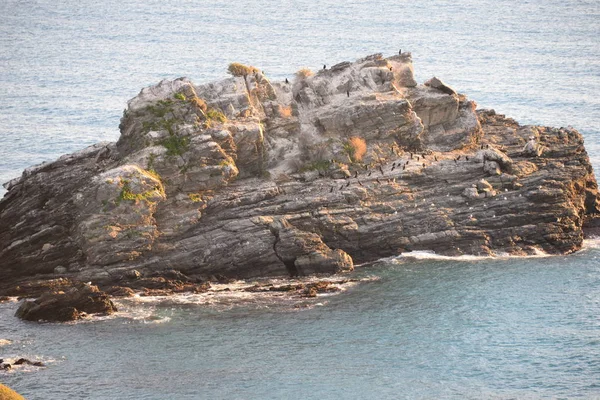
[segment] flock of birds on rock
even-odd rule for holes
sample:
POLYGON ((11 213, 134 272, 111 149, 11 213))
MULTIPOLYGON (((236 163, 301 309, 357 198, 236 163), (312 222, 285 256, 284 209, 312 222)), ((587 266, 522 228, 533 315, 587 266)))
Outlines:
MULTIPOLYGON (((329 192, 331 193, 336 190, 342 190, 349 187, 352 183, 351 179, 354 178, 359 186, 365 186, 358 177, 362 175, 363 179, 370 179, 378 184, 389 183, 387 184, 396 183, 396 177, 390 178, 391 177, 385 178, 386 172, 382 163, 375 166, 371 165, 364 165, 364 172, 359 175, 359 170, 355 170, 353 174, 340 179, 345 179, 347 182, 338 187, 337 185, 331 187, 329 192), (380 175, 373 179, 372 176, 374 174, 380 175)), ((422 167, 423 169, 427 167, 425 160, 427 160, 428 155, 424 153, 418 155, 410 151, 408 160, 399 160, 392 163, 389 172, 396 171, 405 171, 407 166, 416 165, 422 167)), ((469 156, 464 156, 458 155, 454 160, 455 164, 462 160, 468 161, 470 160, 469 156)), ((437 155, 429 155, 435 162, 439 162, 437 155)), ((324 179, 325 175, 319 170, 319 177, 324 179)), ((337 162, 335 159, 329 160, 332 164, 337 162)))

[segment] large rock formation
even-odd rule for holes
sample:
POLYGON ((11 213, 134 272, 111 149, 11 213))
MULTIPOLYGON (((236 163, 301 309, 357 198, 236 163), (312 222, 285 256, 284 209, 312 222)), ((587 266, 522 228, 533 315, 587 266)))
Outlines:
POLYGON ((30 277, 64 277, 112 285, 134 269, 145 276, 175 269, 191 276, 247 277, 331 273, 352 269, 353 265, 413 250, 431 250, 444 254, 531 254, 539 250, 554 253, 568 253, 581 248, 585 221, 593 225, 598 213, 597 184, 580 135, 575 129, 523 126, 492 111, 475 112, 476 105, 435 77, 422 86, 415 83, 410 54, 385 58, 377 54, 351 63, 345 62, 314 74, 301 70, 291 82, 271 82, 256 69, 216 82, 197 86, 184 77, 147 88, 129 102, 120 124, 121 136, 117 143, 102 143, 26 170, 21 177, 6 184, 8 192, 0 204, 0 293, 30 277))

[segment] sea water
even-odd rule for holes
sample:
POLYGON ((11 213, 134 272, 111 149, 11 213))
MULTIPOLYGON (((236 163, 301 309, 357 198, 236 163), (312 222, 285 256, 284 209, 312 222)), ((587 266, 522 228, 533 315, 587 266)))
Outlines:
MULTIPOLYGON (((32 399, 79 399, 354 398, 521 398, 566 397, 600 398, 600 250, 592 246, 571 256, 523 259, 442 259, 423 254, 357 270, 352 276, 364 280, 341 293, 310 300, 303 306, 279 299, 192 301, 122 301, 118 316, 74 324, 39 324, 23 322, 13 317, 17 302, 0 304, 0 340, 0 358, 28 357, 45 361, 46 369, 22 368, 0 375, 0 380, 32 399)), ((283 80, 305 66, 314 69, 374 53, 393 54, 411 50, 419 83, 435 75, 480 104, 524 123, 574 127, 582 131, 594 168, 600 168, 600 1, 594 0, 511 1, 507 0, 319 1, 223 1, 116 0, 94 1, 4 0, 0 2, 0 181, 18 177, 24 168, 98 142, 117 140, 119 119, 128 99, 160 79, 187 76, 198 84, 225 77, 228 63, 238 61, 259 67, 272 79, 283 80)))

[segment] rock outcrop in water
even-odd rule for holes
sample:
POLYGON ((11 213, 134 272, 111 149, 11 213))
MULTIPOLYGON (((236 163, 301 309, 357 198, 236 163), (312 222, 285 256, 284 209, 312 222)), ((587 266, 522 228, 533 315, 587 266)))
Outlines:
POLYGON ((525 126, 492 111, 476 111, 476 104, 434 77, 423 85, 415 83, 410 53, 388 58, 376 54, 352 63, 345 62, 312 75, 301 70, 290 83, 272 82, 258 71, 198 86, 183 77, 147 88, 129 102, 120 124, 121 136, 117 143, 102 143, 26 170, 21 177, 6 184, 8 192, 0 204, 0 294, 33 277, 65 277, 113 286, 133 273, 148 277, 173 268, 193 278, 218 274, 228 277, 291 276, 351 270, 354 265, 413 250, 431 250, 446 255, 504 253, 526 255, 540 250, 551 253, 568 253, 581 248, 584 224, 597 225, 598 197, 596 181, 580 135, 575 129, 525 126))
POLYGON ((47 321, 56 321, 60 322, 77 320, 82 318, 89 314, 101 314, 106 315, 114 313, 117 309, 109 298, 107 294, 102 292, 95 286, 84 284, 78 284, 65 291, 46 292, 34 301, 26 301, 21 304, 16 313, 18 317, 25 320, 36 321, 42 320, 47 321))

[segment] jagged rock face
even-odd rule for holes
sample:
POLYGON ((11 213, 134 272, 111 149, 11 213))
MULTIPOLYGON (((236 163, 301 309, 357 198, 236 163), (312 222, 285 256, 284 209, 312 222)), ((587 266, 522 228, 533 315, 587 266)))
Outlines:
POLYGON ((0 203, 0 288, 39 273, 109 283, 136 269, 142 276, 170 268, 191 275, 245 277, 331 273, 352 269, 355 262, 365 262, 411 250, 431 250, 445 254, 530 254, 540 249, 555 253, 567 253, 581 247, 583 222, 594 225, 598 211, 596 182, 580 135, 576 130, 522 126, 490 111, 475 113, 475 104, 436 78, 418 86, 414 80, 410 53, 387 58, 375 54, 352 63, 345 62, 312 75, 300 72, 290 83, 272 83, 259 72, 198 86, 184 78, 163 82, 144 90, 129 102, 121 122, 121 137, 116 144, 103 143, 25 171, 22 177, 7 183, 8 193, 0 203))

